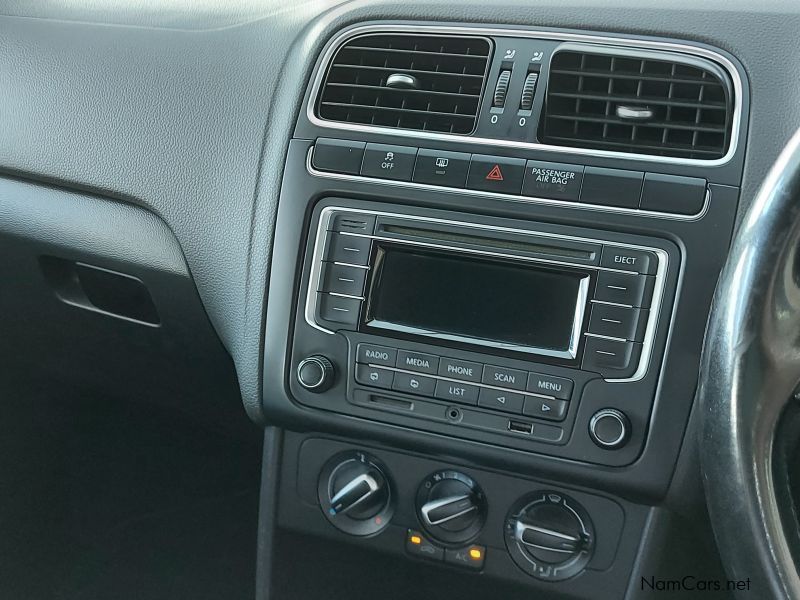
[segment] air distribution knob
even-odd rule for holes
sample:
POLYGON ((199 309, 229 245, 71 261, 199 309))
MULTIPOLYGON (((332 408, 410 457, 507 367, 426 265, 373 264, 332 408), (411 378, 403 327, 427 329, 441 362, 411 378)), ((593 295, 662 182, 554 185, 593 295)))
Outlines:
POLYGON ((383 529, 389 522, 394 512, 391 486, 385 467, 374 457, 362 451, 352 451, 337 455, 327 462, 319 476, 318 493, 320 505, 327 519, 336 527, 346 533, 359 536, 371 535, 383 529))
POLYGON ((417 499, 418 517, 423 527, 431 537, 445 544, 465 544, 475 538, 482 528, 486 518, 486 502, 484 494, 479 485, 470 477, 457 471, 445 470, 433 473, 425 479, 418 490, 417 499))
POLYGON ((522 499, 510 511, 506 521, 505 530, 506 545, 515 563, 528 574, 540 579, 557 581, 569 578, 581 572, 590 559, 594 543, 594 531, 589 517, 578 503, 565 495, 556 492, 544 491, 522 499))
POLYGON ((589 432, 593 442, 602 448, 613 450, 623 447, 627 442, 630 436, 631 428, 630 422, 625 414, 616 409, 610 408, 604 408, 595 413, 590 420, 589 425, 589 432))
POLYGON ((322 355, 313 355, 302 360, 297 367, 297 378, 302 387, 317 394, 327 390, 333 385, 335 378, 335 370, 333 365, 329 359, 322 355))

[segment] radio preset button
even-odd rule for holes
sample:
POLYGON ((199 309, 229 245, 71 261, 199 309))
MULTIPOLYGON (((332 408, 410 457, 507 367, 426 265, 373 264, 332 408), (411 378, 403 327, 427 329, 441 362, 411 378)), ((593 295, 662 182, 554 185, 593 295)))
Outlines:
POLYGON ((609 378, 623 378, 630 377, 636 370, 642 347, 640 343, 619 341, 587 336, 582 365, 583 370, 595 372, 609 378))
POLYGON ((565 378, 539 373, 529 373, 527 383, 527 391, 550 396, 560 399, 566 400, 570 399, 574 385, 573 381, 565 378))
POLYGON ((394 367, 396 362, 397 349, 367 344, 358 344, 357 351, 357 362, 394 367))
POLYGON ((440 359, 438 373, 441 376, 468 381, 481 382, 482 371, 483 365, 476 363, 442 357, 440 359))
POLYGON ((588 329, 590 333, 639 342, 643 340, 648 311, 635 308, 625 307, 613 305, 594 303, 592 306, 588 329))
POLYGON ((439 362, 439 357, 434 355, 398 350, 396 364, 397 368, 435 375, 437 373, 439 362))
POLYGON ((653 276, 638 275, 605 271, 599 271, 594 299, 605 302, 609 302, 637 307, 648 307, 652 299, 655 280, 653 276))
POLYGON ((553 421, 562 421, 566 416, 568 405, 567 401, 556 399, 549 399, 529 396, 525 398, 523 410, 523 414, 533 417, 553 421))
POLYGON ((436 380, 432 378, 409 373, 395 372, 394 381, 391 388, 396 391, 426 396, 433 396, 436 384, 436 380))
POLYGON ((410 181, 412 177, 417 151, 417 147, 413 147, 367 143, 361 168, 361 175, 372 177, 395 180, 410 181))
POLYGON ((652 275, 656 273, 658 264, 658 260, 652 252, 606 245, 603 248, 601 257, 600 266, 610 268, 635 272, 648 275, 652 275))
POLYGON ((331 233, 325 260, 332 262, 337 262, 364 266, 368 265, 370 252, 371 238, 359 236, 336 233, 331 233))
POLYGON ((477 405, 479 389, 477 386, 442 380, 438 380, 436 386, 434 396, 439 399, 460 403, 477 405))
POLYGON ((478 406, 510 413, 521 414, 524 401, 524 396, 518 393, 487 388, 481 388, 478 400, 478 406))
POLYGON ((490 365, 486 365, 483 372, 482 383, 519 390, 524 390, 526 385, 527 375, 524 371, 499 367, 490 365))
POLYGON ((324 293, 318 293, 319 303, 319 316, 322 320, 343 325, 356 325, 358 322, 361 304, 359 299, 331 295, 324 293))
POLYGON ((322 280, 322 288, 318 291, 323 291, 354 296, 363 296, 364 286, 366 278, 367 270, 362 268, 331 263, 323 263, 324 273, 322 280))
POLYGON ((364 385, 386 389, 391 389, 394 376, 394 372, 383 368, 372 367, 362 364, 357 364, 355 374, 356 381, 364 385))

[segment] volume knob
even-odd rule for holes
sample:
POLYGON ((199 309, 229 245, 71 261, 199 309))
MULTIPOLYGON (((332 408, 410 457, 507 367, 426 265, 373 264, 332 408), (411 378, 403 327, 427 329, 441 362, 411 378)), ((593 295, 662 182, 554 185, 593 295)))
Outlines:
POLYGON ((297 378, 300 384, 306 389, 316 393, 320 393, 329 389, 333 384, 335 377, 335 370, 333 365, 329 359, 321 355, 313 355, 302 360, 297 367, 297 378))
POLYGON ((604 408, 595 413, 590 420, 589 425, 589 432, 592 439, 597 445, 603 448, 611 450, 618 449, 625 445, 629 438, 631 429, 630 422, 625 414, 616 409, 610 408, 604 408))

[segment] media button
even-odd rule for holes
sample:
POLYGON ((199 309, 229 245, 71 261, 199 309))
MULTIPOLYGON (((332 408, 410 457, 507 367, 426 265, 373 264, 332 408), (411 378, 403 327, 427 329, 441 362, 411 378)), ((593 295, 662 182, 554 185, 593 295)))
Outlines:
POLYGON ((528 396, 525 400, 523 411, 525 415, 537 418, 554 421, 562 421, 566 416, 568 405, 567 401, 556 399, 548 399, 537 397, 532 397, 528 396))
POLYGON ((551 396, 560 399, 568 400, 571 396, 573 388, 573 381, 568 379, 540 373, 529 373, 526 391, 551 396))
POLYGON ((395 180, 410 181, 414 167, 417 148, 413 147, 367 143, 361 170, 361 175, 372 177, 395 180))
POLYGON ((526 385, 527 375, 525 372, 519 370, 503 368, 490 365, 486 365, 483 372, 482 381, 485 384, 519 390, 524 390, 526 385))
POLYGON ((466 184, 470 161, 470 153, 440 151, 427 149, 420 149, 417 155, 413 178, 413 182, 453 187, 463 188, 466 184))
POLYGON ((436 398, 453 402, 476 405, 477 404, 479 388, 476 386, 443 380, 439 380, 436 384, 435 393, 436 398))
POLYGON ((373 367, 362 364, 356 364, 355 378, 357 382, 367 386, 376 387, 384 389, 391 389, 394 375, 394 372, 386 369, 373 367))
POLYGON ((488 388, 482 388, 479 395, 478 406, 510 413, 521 414, 523 406, 524 398, 522 394, 488 388))
POLYGON ((396 360, 397 350, 392 348, 368 344, 359 344, 357 350, 357 362, 394 367, 396 360))
POLYGON ((398 350, 396 364, 397 368, 435 375, 438 369, 439 357, 434 355, 398 350))
POLYGON ((525 160, 513 158, 473 154, 472 156, 467 185, 469 189, 517 195, 520 193, 525 171, 525 160))
POLYGON ((482 370, 483 366, 481 364, 442 357, 440 360, 438 372, 440 376, 452 378, 461 380, 477 382, 481 382, 482 370))
POLYGON ((408 373, 395 372, 394 381, 391 388, 396 391, 426 396, 433 396, 436 380, 432 378, 408 373))

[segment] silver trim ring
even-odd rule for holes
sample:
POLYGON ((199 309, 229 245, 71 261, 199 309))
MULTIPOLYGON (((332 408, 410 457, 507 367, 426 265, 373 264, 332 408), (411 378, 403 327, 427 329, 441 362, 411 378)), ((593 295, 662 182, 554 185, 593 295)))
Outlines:
MULTIPOLYGON (((738 70, 732 61, 722 54, 705 47, 673 42, 616 37, 610 36, 505 27, 453 26, 396 23, 359 25, 341 30, 327 43, 315 66, 315 72, 306 107, 306 117, 313 124, 321 128, 352 132, 362 132, 417 139, 427 139, 464 144, 473 144, 554 152, 563 154, 625 159, 661 163, 700 166, 721 166, 731 161, 738 147, 743 108, 743 83, 738 70), (701 57, 716 63, 728 73, 733 87, 733 110, 729 148, 723 157, 711 160, 693 159, 590 149, 459 135, 400 129, 323 120, 315 115, 316 102, 322 82, 335 52, 348 40, 367 33, 408 33, 414 35, 437 34, 534 38, 566 43, 576 42, 594 45, 600 51, 614 45, 619 50, 626 48, 643 49, 701 57)), ((346 7, 328 14, 329 21, 348 11, 346 7)))

